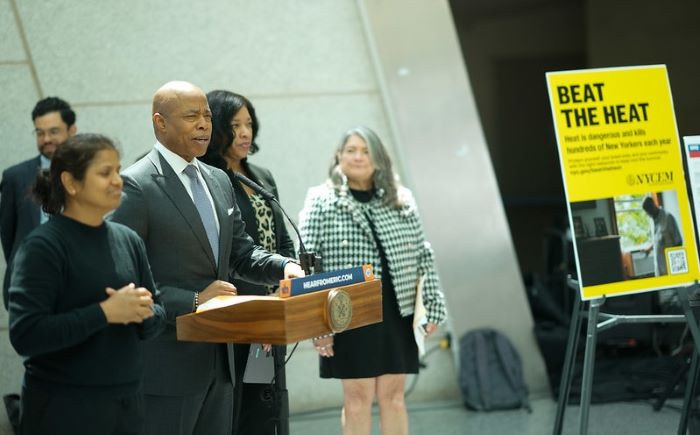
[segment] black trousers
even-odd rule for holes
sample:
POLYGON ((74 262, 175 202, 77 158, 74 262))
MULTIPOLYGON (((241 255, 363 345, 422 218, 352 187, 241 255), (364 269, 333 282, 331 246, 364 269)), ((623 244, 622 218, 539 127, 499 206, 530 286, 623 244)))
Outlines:
MULTIPOLYGON (((275 393, 271 384, 247 384, 243 382, 250 345, 246 344, 234 344, 236 380, 234 391, 234 420, 233 435, 276 435, 275 427, 280 413, 279 403, 275 400, 275 393)), ((274 346, 274 350, 283 358, 286 350, 285 346, 274 346)))
POLYGON ((232 432, 233 410, 233 388, 225 345, 218 345, 215 366, 210 380, 206 385, 202 385, 201 389, 193 394, 185 396, 164 396, 145 394, 144 399, 146 413, 145 434, 150 435, 228 435, 232 432))
POLYGON ((87 392, 80 395, 63 395, 25 387, 22 391, 21 400, 20 435, 43 435, 47 434, 60 435, 102 434, 107 435, 139 435, 143 433, 144 416, 142 395, 139 393, 132 396, 117 398, 104 397, 96 396, 87 392))

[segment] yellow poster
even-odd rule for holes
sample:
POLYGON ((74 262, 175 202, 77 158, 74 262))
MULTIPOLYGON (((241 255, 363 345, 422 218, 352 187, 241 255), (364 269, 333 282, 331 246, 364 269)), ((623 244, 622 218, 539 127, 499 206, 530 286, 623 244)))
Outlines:
POLYGON ((698 277, 698 258, 692 217, 682 162, 682 151, 677 130, 667 71, 664 65, 600 69, 546 73, 547 82, 562 170, 582 300, 635 293, 693 283, 698 277))

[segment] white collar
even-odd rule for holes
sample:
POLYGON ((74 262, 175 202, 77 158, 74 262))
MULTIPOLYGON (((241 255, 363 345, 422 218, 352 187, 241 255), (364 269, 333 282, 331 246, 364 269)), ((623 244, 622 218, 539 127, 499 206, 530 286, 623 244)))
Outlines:
POLYGON ((49 169, 50 167, 51 160, 42 154, 40 154, 40 168, 43 169, 49 169))
POLYGON ((168 163, 176 174, 181 174, 188 165, 193 164, 201 173, 201 169, 196 158, 193 158, 191 162, 188 162, 180 156, 168 149, 168 148, 158 141, 157 141, 154 147, 158 150, 168 163))

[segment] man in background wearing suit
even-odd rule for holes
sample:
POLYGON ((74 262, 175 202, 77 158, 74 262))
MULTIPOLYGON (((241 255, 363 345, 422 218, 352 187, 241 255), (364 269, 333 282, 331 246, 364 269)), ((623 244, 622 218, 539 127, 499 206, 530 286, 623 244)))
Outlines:
POLYGON ((48 168, 55 150, 76 132, 76 115, 68 103, 58 97, 49 97, 39 101, 31 112, 39 155, 9 168, 3 172, 0 187, 0 236, 7 267, 3 284, 3 302, 7 309, 11 261, 23 238, 47 218, 32 199, 30 191, 39 170, 48 168))
POLYGON ((219 295, 236 295, 236 288, 226 280, 232 270, 247 280, 267 284, 274 284, 284 277, 303 276, 303 272, 297 264, 282 256, 270 254, 254 244, 245 231, 229 178, 224 172, 196 160, 206 152, 211 136, 211 114, 206 97, 201 89, 187 82, 169 82, 156 91, 153 100, 152 120, 157 141, 154 150, 123 172, 123 202, 112 216, 112 220, 129 225, 144 239, 153 274, 167 312, 168 324, 163 335, 144 345, 145 362, 144 391, 146 434, 230 434, 233 416, 233 345, 180 342, 176 339, 175 317, 196 311, 199 305, 219 295))

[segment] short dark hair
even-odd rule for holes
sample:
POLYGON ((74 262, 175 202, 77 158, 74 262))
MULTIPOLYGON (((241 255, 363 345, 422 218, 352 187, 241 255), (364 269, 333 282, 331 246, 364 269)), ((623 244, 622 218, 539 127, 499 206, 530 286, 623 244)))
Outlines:
POLYGON ((647 196, 647 197, 643 200, 642 207, 648 214, 651 214, 654 210, 658 208, 653 199, 652 198, 647 196))
POLYGON ((250 115, 252 123, 252 140, 250 150, 250 154, 254 154, 260 149, 255 140, 257 136, 260 126, 253 104, 245 97, 239 94, 224 90, 215 90, 207 93, 207 98, 210 109, 212 113, 212 135, 210 143, 205 154, 202 158, 203 161, 218 167, 227 167, 222 157, 226 151, 232 144, 234 137, 230 123, 233 117, 244 107, 246 107, 250 115))
POLYGON ((69 127, 75 124, 76 119, 76 115, 75 113, 67 102, 57 97, 48 97, 38 101, 32 112, 32 121, 36 120, 36 118, 52 112, 59 112, 64 123, 69 127))
POLYGON ((60 213, 65 204, 65 190, 60 177, 63 172, 69 172, 76 180, 83 181, 87 169, 97 153, 103 150, 117 150, 113 141, 107 137, 99 134, 81 133, 67 139, 63 145, 57 148, 51 161, 50 169, 42 170, 37 177, 33 190, 34 197, 40 204, 43 210, 49 214, 56 214, 60 213))

